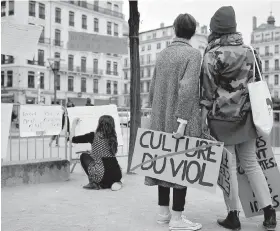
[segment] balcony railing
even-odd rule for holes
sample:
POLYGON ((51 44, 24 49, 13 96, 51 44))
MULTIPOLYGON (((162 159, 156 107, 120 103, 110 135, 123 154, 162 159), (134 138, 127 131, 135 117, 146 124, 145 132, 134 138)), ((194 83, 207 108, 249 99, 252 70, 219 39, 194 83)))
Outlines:
POLYGON ((40 60, 39 61, 37 60, 27 60, 27 64, 32 65, 45 66, 45 62, 40 60))
POLYGON ((29 16, 35 17, 36 14, 35 11, 29 11, 29 16))
POLYGON ((61 23, 61 18, 56 17, 55 20, 56 23, 61 23))
POLYGON ((54 39, 53 42, 54 46, 58 46, 63 47, 63 41, 58 40, 54 39))
POLYGON ((103 70, 99 69, 93 69, 93 74, 98 76, 102 76, 103 74, 103 70))
POLYGON ((44 44, 50 44, 50 38, 48 38, 40 37, 39 39, 39 43, 44 44))
POLYGON ((93 75, 97 77, 101 77, 103 75, 104 71, 101 69, 96 69, 98 70, 91 68, 86 68, 85 72, 80 66, 70 66, 67 64, 61 64, 60 66, 60 70, 63 71, 67 72, 80 73, 90 74, 93 75))
POLYGON ((119 73, 115 71, 106 70, 106 74, 109 75, 113 75, 118 76, 119 73))
POLYGON ((260 54, 260 57, 273 57, 273 53, 266 52, 265 54, 260 54))
POLYGON ((269 42, 278 41, 280 40, 280 37, 276 37, 274 38, 264 39, 256 40, 252 39, 251 42, 252 44, 265 43, 269 42))
POLYGON ((1 60, 1 64, 13 64, 14 62, 14 58, 13 57, 9 58, 4 60, 5 59, 1 60))
POLYGON ((75 24, 74 21, 69 21, 69 26, 73 26, 73 28, 75 24))
POLYGON ((41 19, 45 19, 45 14, 39 14, 39 18, 41 19))
POLYGON ((280 72, 280 68, 276 68, 278 67, 274 68, 264 68, 263 71, 265 73, 271 73, 276 72, 280 72))
POLYGON ((104 14, 124 19, 124 14, 121 13, 116 11, 112 11, 112 10, 101 7, 100 7, 97 5, 91 4, 85 1, 63 1, 70 4, 71 4, 94 11, 104 14))

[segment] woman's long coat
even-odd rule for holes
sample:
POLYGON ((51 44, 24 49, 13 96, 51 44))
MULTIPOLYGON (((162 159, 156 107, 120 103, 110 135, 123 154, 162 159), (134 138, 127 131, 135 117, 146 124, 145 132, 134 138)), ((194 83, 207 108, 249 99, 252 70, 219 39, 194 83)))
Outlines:
MULTIPOLYGON (((185 131, 185 135, 193 137, 201 137, 201 119, 199 89, 199 78, 201 62, 202 58, 200 52, 192 47, 187 40, 180 38, 175 38, 171 44, 158 55, 149 94, 149 103, 152 108, 151 121, 150 129, 170 133, 176 132, 178 127, 177 119, 180 118, 188 121, 187 127, 185 131)), ((152 178, 146 176, 145 183, 147 185, 159 185, 169 187, 181 188, 184 187, 152 178)))

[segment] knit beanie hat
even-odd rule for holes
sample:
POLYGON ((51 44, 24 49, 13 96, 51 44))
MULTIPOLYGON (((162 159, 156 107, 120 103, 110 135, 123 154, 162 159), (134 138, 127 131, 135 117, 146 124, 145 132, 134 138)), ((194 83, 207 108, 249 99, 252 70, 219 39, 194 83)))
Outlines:
POLYGON ((219 8, 211 19, 210 25, 210 29, 214 32, 220 34, 236 33, 236 27, 237 25, 235 16, 235 12, 232 6, 224 6, 220 8, 219 8))

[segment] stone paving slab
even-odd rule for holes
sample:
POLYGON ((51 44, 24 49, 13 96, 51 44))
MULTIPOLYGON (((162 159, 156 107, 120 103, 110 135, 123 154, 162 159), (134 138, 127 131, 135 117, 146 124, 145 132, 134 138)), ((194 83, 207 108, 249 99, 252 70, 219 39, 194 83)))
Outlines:
MULTIPOLYGON (((115 192, 108 190, 92 191, 83 189, 81 186, 87 183, 87 179, 85 175, 82 171, 80 165, 77 166, 69 181, 60 183, 52 183, 6 188, 2 189, 2 230, 9 231, 101 231, 168 231, 168 225, 160 225, 156 224, 155 220, 158 209, 157 204, 157 188, 143 185, 144 177, 135 175, 124 175, 125 183, 122 190, 115 192)), ((225 216, 226 212, 221 191, 218 188, 216 194, 210 194, 206 192, 190 188, 188 191, 185 213, 189 219, 203 224, 203 231, 223 231, 224 229, 216 225, 216 219, 225 216)), ((241 214, 241 219, 244 231, 260 231, 264 229, 260 225, 262 221, 262 217, 247 219, 241 214)), ((278 222, 280 223, 280 214, 278 214, 278 222)))

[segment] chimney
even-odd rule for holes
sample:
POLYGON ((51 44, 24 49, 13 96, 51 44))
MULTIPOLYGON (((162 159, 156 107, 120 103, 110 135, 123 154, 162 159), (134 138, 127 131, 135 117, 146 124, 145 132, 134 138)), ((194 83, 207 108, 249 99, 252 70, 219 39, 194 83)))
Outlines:
POLYGON ((254 31, 257 27, 257 19, 254 15, 253 20, 253 29, 254 31))
POLYGON ((164 23, 161 23, 160 26, 160 28, 163 28, 164 27, 164 23))

